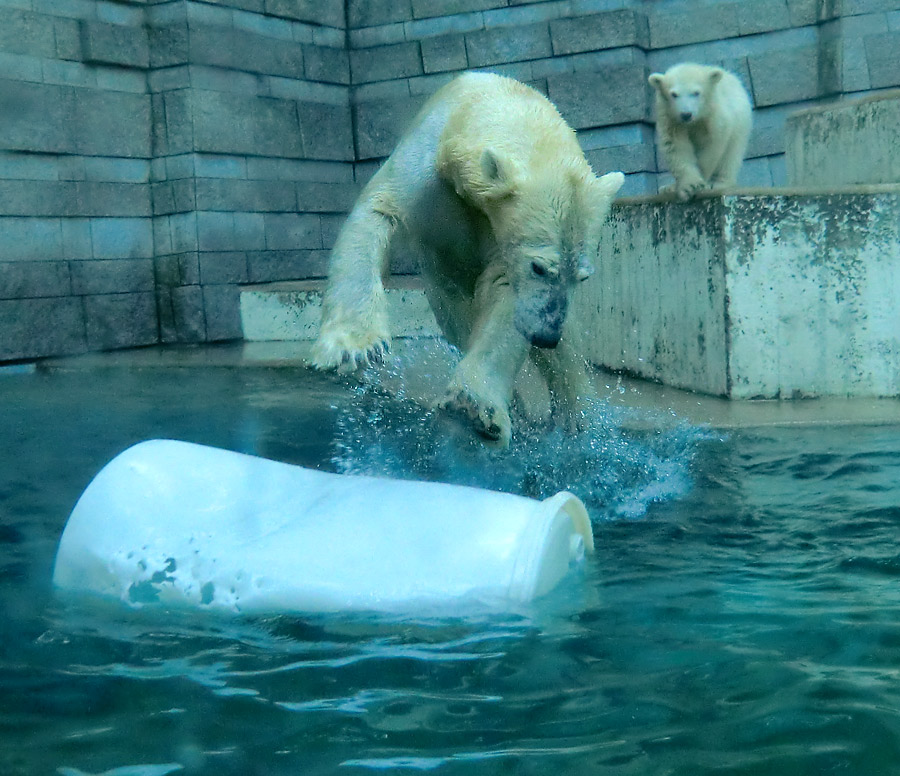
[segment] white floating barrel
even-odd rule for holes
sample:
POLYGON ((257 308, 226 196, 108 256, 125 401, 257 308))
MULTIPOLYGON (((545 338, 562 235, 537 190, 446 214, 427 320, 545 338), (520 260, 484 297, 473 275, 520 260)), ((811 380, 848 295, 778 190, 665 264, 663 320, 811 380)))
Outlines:
POLYGON ((320 472, 270 460, 184 442, 153 439, 131 447, 113 459, 95 477, 76 504, 63 533, 55 562, 54 584, 61 589, 113 597, 135 606, 157 604, 253 613, 347 611, 426 611, 471 600, 495 608, 528 601, 551 590, 593 547, 589 519, 581 501, 565 491, 543 501, 462 486, 320 472))

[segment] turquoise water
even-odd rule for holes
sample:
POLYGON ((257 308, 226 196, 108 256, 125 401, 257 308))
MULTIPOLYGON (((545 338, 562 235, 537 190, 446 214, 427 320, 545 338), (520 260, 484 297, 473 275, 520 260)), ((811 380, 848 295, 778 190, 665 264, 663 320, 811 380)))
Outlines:
POLYGON ((723 435, 602 405, 589 431, 573 437, 542 429, 522 429, 509 454, 488 454, 410 400, 291 370, 114 370, 0 375, 0 722, 0 775, 111 773, 118 776, 408 773, 467 774, 776 775, 900 773, 900 428, 746 430, 723 435), (56 543, 74 502, 100 466, 128 445, 149 437, 173 437, 332 470, 373 471, 467 481, 539 495, 565 486, 580 493, 593 515, 597 553, 583 576, 535 607, 500 617, 429 621, 327 616, 218 619, 59 600, 48 586, 56 543))

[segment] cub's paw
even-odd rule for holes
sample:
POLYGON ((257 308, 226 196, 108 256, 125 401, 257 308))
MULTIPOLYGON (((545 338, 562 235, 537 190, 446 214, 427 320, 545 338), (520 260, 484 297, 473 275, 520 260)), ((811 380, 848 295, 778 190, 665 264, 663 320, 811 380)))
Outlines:
POLYGON ((708 187, 707 183, 703 179, 697 178, 692 178, 681 180, 676 182, 674 189, 676 197, 681 201, 686 201, 692 198, 698 192, 708 187))
POLYGON ((475 395, 465 387, 451 386, 438 404, 439 409, 463 416, 480 436, 503 447, 508 446, 511 434, 511 421, 507 409, 500 405, 475 395))
POLYGON ((336 369, 342 373, 352 372, 365 367, 382 364, 390 349, 390 338, 385 335, 356 336, 348 334, 342 334, 331 331, 321 333, 313 348, 312 357, 312 365, 318 370, 329 370, 336 369))

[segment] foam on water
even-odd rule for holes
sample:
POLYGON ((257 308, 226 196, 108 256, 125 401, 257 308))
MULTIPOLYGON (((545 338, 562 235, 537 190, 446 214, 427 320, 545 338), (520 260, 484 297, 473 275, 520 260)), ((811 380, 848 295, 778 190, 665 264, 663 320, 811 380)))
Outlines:
POLYGON ((415 396, 404 371, 414 365, 426 372, 435 395, 443 383, 434 384, 433 375, 449 368, 460 356, 451 346, 436 340, 406 358, 395 358, 389 366, 365 371, 362 381, 353 388, 356 399, 340 410, 332 460, 338 472, 441 481, 482 487, 542 499, 562 490, 568 490, 583 500, 593 520, 642 517, 651 503, 684 496, 691 489, 690 465, 699 441, 708 438, 708 431, 679 420, 673 413, 623 408, 604 399, 596 400, 584 419, 584 430, 573 433, 527 416, 513 406, 513 436, 508 450, 492 448, 458 421, 430 407, 428 397, 415 396))

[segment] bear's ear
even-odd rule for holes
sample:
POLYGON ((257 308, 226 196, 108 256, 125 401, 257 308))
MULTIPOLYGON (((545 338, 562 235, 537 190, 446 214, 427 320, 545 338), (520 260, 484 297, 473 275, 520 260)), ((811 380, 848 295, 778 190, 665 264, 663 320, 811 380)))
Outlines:
POLYGON ((648 78, 648 83, 658 91, 663 94, 663 92, 665 82, 665 78, 664 74, 658 73, 652 73, 648 78))
POLYGON ((518 177, 516 165, 491 148, 486 148, 483 152, 480 159, 480 170, 482 178, 482 196, 489 199, 497 199, 511 194, 517 183, 518 177))
POLYGON ((710 85, 714 85, 718 83, 724 75, 725 71, 721 68, 716 67, 709 72, 708 80, 710 85))

